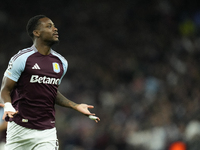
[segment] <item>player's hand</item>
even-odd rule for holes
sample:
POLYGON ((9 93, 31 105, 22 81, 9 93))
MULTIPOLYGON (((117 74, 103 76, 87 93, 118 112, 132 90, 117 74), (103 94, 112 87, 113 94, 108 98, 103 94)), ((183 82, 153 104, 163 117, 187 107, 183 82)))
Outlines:
MULTIPOLYGON (((5 111, 2 118, 4 120, 6 117, 7 115, 9 118, 13 118, 14 116, 15 115, 19 112, 17 111, 12 112, 14 111, 5 111)), ((1 103, 0 102, 0 107, 4 107, 5 105, 1 103)))
POLYGON ((9 118, 13 118, 18 112, 18 111, 13 112, 9 111, 5 111, 2 118, 4 120, 6 117, 7 115, 9 118))
POLYGON ((95 114, 90 112, 88 109, 90 109, 94 108, 94 106, 85 104, 78 104, 77 108, 77 112, 78 111, 89 117, 91 119, 96 121, 94 122, 98 123, 100 120, 100 118, 95 116, 95 114))

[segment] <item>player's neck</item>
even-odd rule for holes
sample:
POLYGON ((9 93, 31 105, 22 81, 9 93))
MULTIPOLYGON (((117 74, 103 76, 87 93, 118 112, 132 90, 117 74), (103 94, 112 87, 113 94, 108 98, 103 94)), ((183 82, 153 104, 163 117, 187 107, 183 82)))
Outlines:
POLYGON ((50 54, 51 48, 49 45, 42 44, 36 43, 34 43, 34 45, 40 54, 41 53, 42 55, 46 55, 50 54))

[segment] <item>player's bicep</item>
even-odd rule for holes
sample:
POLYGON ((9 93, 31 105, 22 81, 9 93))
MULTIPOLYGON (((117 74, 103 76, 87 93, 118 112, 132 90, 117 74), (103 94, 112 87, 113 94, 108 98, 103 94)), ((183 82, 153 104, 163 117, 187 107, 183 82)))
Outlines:
POLYGON ((5 76, 4 75, 2 82, 0 96, 0 101, 3 102, 11 102, 11 99, 10 94, 14 87, 15 87, 16 83, 16 82, 5 76))

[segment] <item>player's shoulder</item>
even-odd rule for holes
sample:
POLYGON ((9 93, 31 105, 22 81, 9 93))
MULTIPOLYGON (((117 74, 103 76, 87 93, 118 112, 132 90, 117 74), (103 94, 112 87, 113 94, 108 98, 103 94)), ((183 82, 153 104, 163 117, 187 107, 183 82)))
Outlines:
POLYGON ((27 47, 29 48, 24 48, 24 49, 17 51, 19 52, 15 54, 11 59, 12 63, 13 62, 17 60, 24 60, 34 53, 35 53, 35 51, 33 47, 27 47))

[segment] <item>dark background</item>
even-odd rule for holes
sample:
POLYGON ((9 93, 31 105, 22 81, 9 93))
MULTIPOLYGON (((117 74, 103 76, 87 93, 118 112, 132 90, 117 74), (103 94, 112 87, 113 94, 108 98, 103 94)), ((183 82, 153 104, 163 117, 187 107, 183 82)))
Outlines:
POLYGON ((194 0, 125 0, 121 1, 97 0, 36 0, 32 1, 22 0, 9 0, 0 2, 0 75, 2 78, 4 72, 7 67, 10 57, 22 49, 32 45, 32 41, 28 36, 25 29, 28 20, 32 17, 39 14, 43 14, 52 19, 59 31, 60 43, 52 48, 64 56, 68 61, 69 67, 60 87, 60 91, 68 98, 78 103, 85 103, 94 105, 96 107, 91 111, 101 118, 101 122, 97 124, 86 117, 73 110, 56 106, 58 136, 60 143, 60 150, 173 150, 170 146, 173 142, 180 141, 187 145, 187 149, 194 150, 200 150, 199 144, 200 124, 199 120, 200 86, 200 40, 199 36, 200 32, 200 8, 194 0))

